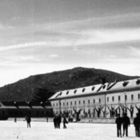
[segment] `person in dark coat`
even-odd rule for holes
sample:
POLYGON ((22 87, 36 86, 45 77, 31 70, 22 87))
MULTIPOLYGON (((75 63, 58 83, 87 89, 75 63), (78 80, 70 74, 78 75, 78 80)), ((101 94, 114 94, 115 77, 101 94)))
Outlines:
POLYGON ((135 135, 138 137, 140 137, 140 113, 137 113, 135 118, 134 119, 133 123, 135 128, 135 135))
POLYGON ((25 117, 26 123, 27 121, 27 128, 31 128, 31 115, 28 113, 25 117))
POLYGON ((120 114, 117 114, 117 117, 115 122, 117 126, 117 137, 122 137, 121 126, 122 128, 122 117, 121 119, 120 114))
POLYGON ((128 136, 128 126, 130 126, 130 120, 126 113, 124 113, 124 115, 122 119, 123 129, 123 137, 125 134, 127 138, 128 136))
POLYGON ((66 125, 68 122, 65 115, 63 115, 63 128, 67 128, 66 125))

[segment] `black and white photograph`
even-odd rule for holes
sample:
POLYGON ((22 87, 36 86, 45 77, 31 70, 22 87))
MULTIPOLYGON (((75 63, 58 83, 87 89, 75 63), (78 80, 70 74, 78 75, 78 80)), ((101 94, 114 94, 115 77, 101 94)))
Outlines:
POLYGON ((140 0, 0 0, 0 133, 0 140, 116 140, 120 139, 127 140, 138 140, 140 137, 140 0))

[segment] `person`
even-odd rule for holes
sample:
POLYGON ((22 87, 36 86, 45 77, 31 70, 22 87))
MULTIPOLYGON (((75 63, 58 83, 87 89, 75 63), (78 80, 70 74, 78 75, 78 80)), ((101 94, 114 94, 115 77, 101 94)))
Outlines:
POLYGON ((27 128, 31 128, 31 117, 29 113, 25 116, 25 119, 27 123, 27 128))
POLYGON ((63 115, 63 127, 64 129, 67 128, 66 125, 68 122, 65 115, 63 115))
POLYGON ((54 116, 53 120, 54 126, 54 128, 57 128, 57 118, 58 117, 54 116))
POLYGON ((120 114, 117 114, 117 117, 115 122, 117 126, 117 137, 122 137, 121 126, 122 128, 122 117, 121 119, 120 114))
POLYGON ((135 128, 135 133, 136 137, 140 137, 140 113, 137 113, 135 118, 134 119, 133 123, 135 128))
POLYGON ((128 136, 128 126, 130 126, 130 120, 126 113, 125 112, 122 119, 123 129, 123 137, 125 134, 127 138, 128 136))

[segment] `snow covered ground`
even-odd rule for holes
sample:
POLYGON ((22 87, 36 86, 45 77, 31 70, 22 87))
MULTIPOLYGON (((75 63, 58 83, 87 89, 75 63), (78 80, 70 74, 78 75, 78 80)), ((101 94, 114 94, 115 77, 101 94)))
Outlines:
POLYGON ((122 138, 117 138, 116 135, 116 125, 114 124, 104 124, 84 123, 70 123, 67 125, 67 129, 63 129, 61 125, 61 129, 54 129, 53 123, 52 122, 48 122, 48 123, 44 121, 39 122, 37 121, 32 121, 31 125, 33 126, 30 128, 26 128, 26 122, 24 121, 17 121, 17 123, 13 122, 15 121, 8 120, 10 121, 0 121, 0 140, 119 140, 117 139, 131 140, 136 139, 134 140, 140 139, 135 137, 134 128, 132 124, 129 128, 129 136, 127 139, 126 137, 122 138))

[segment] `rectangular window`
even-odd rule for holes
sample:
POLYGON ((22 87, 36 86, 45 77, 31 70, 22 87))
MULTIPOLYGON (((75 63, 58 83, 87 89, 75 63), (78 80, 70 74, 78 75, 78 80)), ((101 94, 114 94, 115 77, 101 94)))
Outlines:
POLYGON ((101 103, 101 99, 99 97, 99 103, 101 103))
POLYGON ((85 100, 83 100, 83 104, 85 104, 85 100))
POLYGON ((76 106, 76 102, 75 100, 75 104, 76 106))
POLYGON ((138 94, 138 100, 140 100, 140 94, 138 94))
POLYGON ((107 97, 107 102, 109 102, 109 97, 107 97))
POLYGON ((112 96, 112 102, 114 102, 114 96, 112 96))
POLYGON ((63 101, 63 106, 65 106, 65 103, 63 101))
POLYGON ((118 95, 118 101, 122 100, 121 99, 120 95, 119 97, 118 95))
POLYGON ((71 100, 71 104, 72 106, 72 102, 71 100))
POLYGON ((125 95, 125 101, 127 101, 127 95, 125 95))
POLYGON ((131 98, 132 101, 134 99, 134 95, 132 93, 131 98))
POLYGON ((90 104, 90 100, 88 100, 88 104, 90 104))
POLYGON ((81 103, 79 100, 79 105, 81 103))

